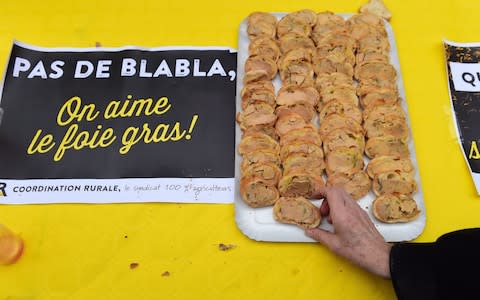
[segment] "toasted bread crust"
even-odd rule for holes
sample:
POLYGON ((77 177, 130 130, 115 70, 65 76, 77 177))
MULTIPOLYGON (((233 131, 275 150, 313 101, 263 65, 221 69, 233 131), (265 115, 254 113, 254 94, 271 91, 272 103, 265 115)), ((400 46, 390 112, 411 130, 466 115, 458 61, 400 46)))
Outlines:
POLYGON ((309 201, 303 197, 291 197, 289 198, 281 197, 275 204, 273 208, 273 215, 276 221, 283 223, 296 225, 306 229, 309 228, 314 228, 318 227, 321 221, 321 217, 319 209, 316 207, 309 201))
POLYGON ((409 222, 414 220, 420 215, 420 211, 414 199, 408 196, 399 194, 398 195, 392 194, 385 194, 387 195, 380 196, 375 199, 372 204, 372 212, 375 218, 380 221, 386 223, 402 223, 409 222))
POLYGON ((247 205, 253 208, 257 208, 262 207, 271 206, 278 200, 279 196, 279 192, 277 188, 273 185, 267 183, 263 181, 259 178, 253 177, 243 177, 240 181, 240 193, 243 200, 247 205))

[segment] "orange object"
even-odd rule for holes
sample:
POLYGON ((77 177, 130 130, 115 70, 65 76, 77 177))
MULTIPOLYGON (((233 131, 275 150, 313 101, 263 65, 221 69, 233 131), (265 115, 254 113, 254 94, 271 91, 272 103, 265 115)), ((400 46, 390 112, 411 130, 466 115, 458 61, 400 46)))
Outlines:
POLYGON ((24 246, 23 241, 20 237, 14 234, 6 227, 0 224, 0 264, 6 265, 15 263, 22 255, 24 246))

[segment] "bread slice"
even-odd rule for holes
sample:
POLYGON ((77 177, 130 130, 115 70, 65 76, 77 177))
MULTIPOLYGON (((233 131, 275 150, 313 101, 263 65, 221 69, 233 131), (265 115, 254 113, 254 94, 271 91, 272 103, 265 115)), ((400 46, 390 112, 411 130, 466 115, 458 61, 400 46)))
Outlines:
POLYGON ((268 150, 264 150, 249 152, 244 154, 243 157, 240 168, 241 172, 243 173, 250 167, 255 164, 264 163, 271 163, 276 165, 279 166, 281 162, 280 159, 279 155, 273 151, 266 149, 268 150))
POLYGON ((328 177, 327 186, 338 186, 344 188, 347 193, 355 200, 357 200, 367 195, 370 190, 371 186, 371 182, 369 176, 362 170, 349 175, 347 175, 340 173, 334 174, 328 177))
POLYGON ((418 187, 416 182, 409 173, 406 173, 394 171, 388 171, 390 172, 381 173, 375 176, 373 180, 373 191, 376 195, 393 194, 395 193, 407 195, 411 195, 417 191, 418 187))
POLYGON ((243 155, 250 152, 265 150, 273 151, 275 153, 279 153, 280 147, 278 143, 273 138, 266 134, 258 132, 254 132, 247 135, 245 135, 242 139, 239 145, 238 149, 239 155, 243 155))
POLYGON ((284 175, 280 180, 278 187, 281 196, 288 197, 297 197, 301 196, 306 198, 310 198, 313 194, 321 188, 325 186, 323 179, 320 175, 311 174, 303 170, 293 169, 289 173, 284 175))
POLYGON ((294 141, 293 143, 284 145, 281 148, 280 153, 280 157, 283 162, 287 157, 291 155, 296 153, 300 153, 313 158, 322 159, 324 158, 324 154, 322 148, 316 144, 312 143, 304 142, 303 141, 297 142, 294 141))
POLYGON ((375 218, 382 222, 387 223, 400 223, 409 222, 414 220, 421 214, 414 199, 408 196, 399 194, 387 194, 378 197, 373 201, 372 206, 372 211, 375 218))
POLYGON ((391 13, 385 5, 382 0, 370 0, 369 2, 360 7, 359 12, 362 13, 369 13, 374 14, 383 18, 387 20, 388 21, 391 19, 392 15, 391 13))
POLYGON ((355 148, 339 147, 329 153, 326 157, 326 170, 328 177, 336 173, 342 173, 348 175, 350 175, 358 171, 363 170, 364 166, 364 162, 362 152, 355 148))
POLYGON ((283 136, 290 131, 296 129, 304 128, 307 124, 307 123, 304 118, 300 115, 294 112, 285 112, 279 117, 277 119, 275 126, 277 134, 281 137, 283 136))
POLYGON ((251 165, 243 171, 242 169, 242 176, 245 177, 250 177, 250 176, 262 179, 262 181, 272 185, 276 185, 282 176, 282 172, 279 166, 273 163, 269 162, 264 162, 260 163, 256 163, 251 165))
POLYGON ((339 99, 330 101, 323 106, 319 114, 320 122, 321 122, 329 116, 333 114, 338 114, 344 117, 346 117, 356 120, 360 125, 363 121, 363 116, 361 111, 358 106, 347 100, 339 99))
POLYGON ((240 193, 243 200, 249 207, 256 208, 270 206, 274 204, 278 200, 279 196, 279 192, 275 185, 268 184, 261 179, 256 177, 251 176, 242 178, 240 182, 240 193))
POLYGON ((363 134, 355 132, 350 129, 346 128, 341 128, 330 131, 324 138, 323 143, 324 152, 326 155, 330 152, 338 148, 344 147, 351 148, 356 148, 361 153, 363 153, 365 146, 365 139, 363 134))
POLYGON ((321 219, 320 210, 316 207, 308 200, 303 197, 289 198, 281 197, 275 204, 273 208, 273 214, 276 221, 283 223, 290 224, 294 224, 299 226, 303 228, 315 228, 319 226, 321 219))
POLYGON ((404 158, 397 157, 393 156, 379 156, 369 161, 366 171, 370 178, 374 178, 381 173, 390 172, 400 172, 409 174, 413 178, 415 171, 412 161, 408 157, 404 158))
POLYGON ((406 140, 400 138, 396 138, 392 136, 381 136, 368 139, 366 143, 365 150, 365 154, 370 158, 374 158, 380 156, 395 156, 403 158, 409 157, 410 154, 406 140))

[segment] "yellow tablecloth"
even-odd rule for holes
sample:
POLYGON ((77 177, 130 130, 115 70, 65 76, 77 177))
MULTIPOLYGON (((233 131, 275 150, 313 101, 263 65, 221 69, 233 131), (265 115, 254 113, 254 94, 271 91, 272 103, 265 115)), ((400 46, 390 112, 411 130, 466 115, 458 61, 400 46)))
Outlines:
MULTIPOLYGON (((320 245, 255 242, 244 236, 235 226, 233 205, 124 204, 120 205, 46 205, 0 206, 0 221, 21 235, 27 244, 24 255, 16 265, 0 267, 0 299, 370 299, 391 299, 395 297, 391 282, 375 277, 332 254, 320 245), (219 251, 218 243, 235 244, 235 248, 229 251, 219 251), (138 263, 138 267, 131 270, 130 263, 138 263), (170 276, 161 276, 168 271, 170 276)), ((457 41, 480 41, 479 1, 467 0, 431 1, 421 0, 387 1, 387 5, 393 13, 392 25, 395 32, 425 199, 427 219, 425 231, 416 241, 433 241, 442 233, 461 228, 479 226, 480 202, 455 137, 447 87, 442 39, 446 38, 457 41)), ((217 45, 237 47, 237 29, 243 18, 253 11, 291 11, 308 7, 317 11, 354 12, 365 1, 259 1, 247 0, 238 2, 218 1, 95 1, 91 0, 73 1, 4 1, 0 5, 0 66, 4 70, 13 39, 41 46, 93 47, 97 41, 104 46, 136 45, 145 46, 190 45, 217 45)))

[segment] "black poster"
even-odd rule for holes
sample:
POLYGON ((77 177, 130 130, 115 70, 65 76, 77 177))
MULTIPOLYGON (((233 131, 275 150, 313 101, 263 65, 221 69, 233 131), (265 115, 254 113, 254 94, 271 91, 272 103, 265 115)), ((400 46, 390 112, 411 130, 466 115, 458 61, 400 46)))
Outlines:
POLYGON ((447 71, 451 101, 455 117, 459 140, 465 157, 471 172, 472 177, 477 187, 477 191, 480 191, 480 121, 480 44, 461 44, 446 41, 445 46, 447 65, 447 71))
MULTIPOLYGON (((175 48, 145 49, 136 48, 50 49, 32 47, 15 43, 13 47, 6 71, 0 106, 3 112, 0 128, 0 181, 7 184, 6 197, 28 193, 38 195, 59 192, 98 192, 84 186, 90 184, 104 186, 104 192, 150 192, 148 201, 163 200, 153 198, 173 183, 181 183, 182 189, 170 186, 170 192, 188 190, 182 184, 197 179, 230 179, 234 177, 234 143, 236 51, 225 48, 175 48), (73 190, 54 191, 60 180, 66 180, 73 190), (141 179, 165 179, 145 185, 141 179), (128 185, 119 179, 136 179, 135 184, 128 185), (190 181, 171 181, 173 177, 190 181)), ((191 189, 198 201, 208 193, 223 187, 208 186, 209 181, 197 180, 197 195, 192 184, 191 189)))

